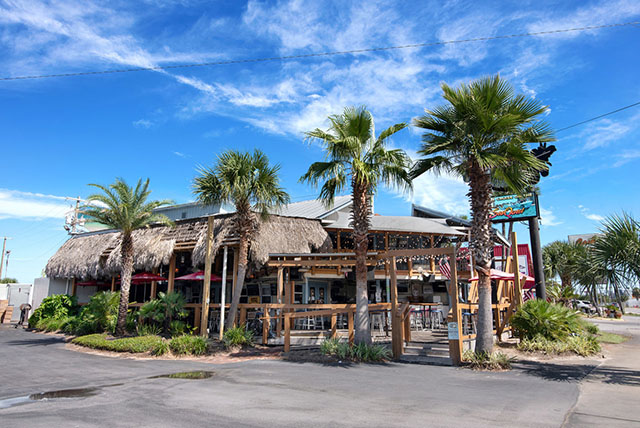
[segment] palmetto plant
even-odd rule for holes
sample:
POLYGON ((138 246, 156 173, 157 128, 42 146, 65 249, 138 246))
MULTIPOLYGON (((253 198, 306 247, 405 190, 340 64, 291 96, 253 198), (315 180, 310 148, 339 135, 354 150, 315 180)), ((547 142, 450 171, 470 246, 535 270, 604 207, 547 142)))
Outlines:
POLYGON ((462 177, 469 183, 472 218, 471 243, 475 264, 478 271, 479 309, 477 328, 476 352, 491 352, 493 345, 493 328, 489 271, 493 252, 490 215, 492 199, 492 184, 498 182, 517 193, 525 192, 531 188, 531 181, 536 172, 548 168, 527 149, 527 143, 549 142, 554 140, 552 133, 546 123, 538 119, 547 109, 539 102, 521 95, 515 95, 512 87, 498 76, 481 79, 455 88, 442 84, 443 96, 447 103, 432 110, 426 110, 426 114, 414 121, 414 125, 425 130, 422 147, 418 153, 424 158, 417 161, 412 172, 414 178, 428 171, 451 173, 462 177))
POLYGON ((386 129, 376 136, 373 117, 365 107, 346 107, 342 114, 329 116, 330 128, 326 131, 316 129, 306 133, 306 138, 321 142, 325 152, 325 161, 313 163, 300 180, 315 186, 321 185, 319 198, 328 206, 332 204, 335 196, 349 186, 353 200, 352 217, 353 237, 356 261, 356 296, 355 343, 371 343, 368 308, 367 271, 366 260, 371 213, 371 202, 380 183, 404 190, 412 189, 408 170, 411 161, 403 150, 388 148, 389 139, 392 135, 406 127, 405 123, 396 124, 386 129))
POLYGON ((121 253, 122 263, 120 300, 115 335, 124 335, 126 328, 126 318, 129 302, 129 294, 134 261, 134 244, 132 234, 134 230, 150 226, 155 223, 160 223, 170 225, 171 221, 166 216, 153 213, 155 208, 173 203, 169 200, 155 201, 148 201, 150 193, 149 186, 149 178, 144 182, 140 179, 134 189, 130 187, 122 178, 118 178, 113 184, 106 186, 95 184, 89 184, 102 192, 88 196, 89 203, 83 207, 82 212, 86 217, 121 232, 121 253))
POLYGON ((560 278, 563 287, 572 287, 573 277, 577 261, 581 254, 585 249, 584 245, 578 244, 573 244, 566 241, 554 241, 544 246, 542 250, 545 277, 550 280, 557 276, 560 278))
POLYGON ((612 215, 603 221, 600 235, 596 237, 595 241, 592 246, 593 254, 593 259, 601 276, 606 279, 606 282, 613 291, 621 311, 623 314, 622 296, 631 282, 640 280, 640 224, 631 215, 624 213, 620 215, 612 215))
POLYGON ((269 212, 282 206, 289 202, 289 196, 281 186, 278 174, 280 165, 270 166, 267 156, 261 150, 256 150, 252 153, 233 150, 227 150, 220 155, 213 167, 200 169, 199 174, 194 180, 193 189, 199 201, 204 204, 231 204, 235 206, 235 214, 234 219, 240 239, 238 254, 238 266, 237 279, 233 292, 229 313, 229 317, 226 322, 226 329, 232 328, 234 324, 240 297, 247 271, 249 245, 255 233, 258 219, 256 213, 263 219, 268 218, 269 212))

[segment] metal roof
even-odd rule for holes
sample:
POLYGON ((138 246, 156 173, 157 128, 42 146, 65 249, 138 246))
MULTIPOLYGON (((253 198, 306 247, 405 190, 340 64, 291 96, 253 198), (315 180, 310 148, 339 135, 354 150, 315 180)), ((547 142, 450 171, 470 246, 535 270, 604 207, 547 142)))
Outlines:
POLYGON ((471 227, 471 221, 467 220, 439 211, 421 206, 412 204, 412 215, 418 217, 423 217, 435 219, 444 219, 450 226, 454 226, 471 227))
MULTIPOLYGON (((420 217, 404 216, 382 216, 374 215, 371 219, 370 231, 382 231, 405 232, 424 233, 442 235, 448 235, 465 236, 466 234, 458 231, 458 230, 445 224, 440 221, 420 217)), ((352 229, 350 225, 350 214, 340 213, 338 219, 333 223, 326 225, 327 228, 348 229, 352 229)))
POLYGON ((292 203, 291 203, 273 213, 281 216, 292 217, 299 217, 311 219, 321 219, 352 204, 351 195, 349 195, 335 197, 333 206, 331 208, 327 208, 321 200, 310 200, 292 203))

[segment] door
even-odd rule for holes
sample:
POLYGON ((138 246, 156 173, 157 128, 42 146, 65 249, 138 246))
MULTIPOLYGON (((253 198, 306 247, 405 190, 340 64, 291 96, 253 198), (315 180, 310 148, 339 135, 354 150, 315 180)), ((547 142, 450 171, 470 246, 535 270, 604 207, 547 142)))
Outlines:
POLYGON ((321 304, 329 303, 329 299, 328 286, 327 282, 323 281, 309 281, 308 286, 306 303, 311 304, 321 304))

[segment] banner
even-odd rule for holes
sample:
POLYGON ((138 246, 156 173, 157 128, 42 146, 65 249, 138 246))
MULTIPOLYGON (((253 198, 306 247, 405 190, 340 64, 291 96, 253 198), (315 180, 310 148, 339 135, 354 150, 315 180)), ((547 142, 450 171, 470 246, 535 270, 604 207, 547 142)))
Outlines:
POLYGON ((495 196, 493 199, 492 209, 490 214, 491 222, 496 223, 507 222, 524 220, 532 218, 539 217, 537 198, 536 194, 532 193, 528 193, 520 196, 516 195, 495 196))

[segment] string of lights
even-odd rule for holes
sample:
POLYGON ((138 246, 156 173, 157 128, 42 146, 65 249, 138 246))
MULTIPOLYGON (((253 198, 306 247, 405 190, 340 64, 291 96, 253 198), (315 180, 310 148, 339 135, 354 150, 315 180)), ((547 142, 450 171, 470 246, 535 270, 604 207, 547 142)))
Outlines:
POLYGON ((100 75, 123 73, 205 67, 238 64, 293 60, 354 54, 380 52, 407 49, 411 49, 458 44, 537 36, 611 28, 629 26, 637 26, 640 22, 630 22, 598 25, 542 31, 462 39, 391 46, 367 48, 339 51, 322 52, 273 57, 253 58, 219 61, 165 65, 149 67, 138 67, 118 69, 49 74, 0 77, 0 81, 14 81, 21 80, 100 75))

